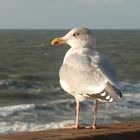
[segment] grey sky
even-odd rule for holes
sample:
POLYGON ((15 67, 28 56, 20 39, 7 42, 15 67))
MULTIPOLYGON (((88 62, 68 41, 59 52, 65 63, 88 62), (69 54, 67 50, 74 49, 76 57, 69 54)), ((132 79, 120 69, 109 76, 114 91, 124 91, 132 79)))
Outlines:
POLYGON ((87 27, 95 29, 140 29, 140 0, 0 0, 0 27, 1 29, 8 28, 30 28, 34 29, 38 28, 47 29, 57 29, 70 28, 78 26, 87 27))

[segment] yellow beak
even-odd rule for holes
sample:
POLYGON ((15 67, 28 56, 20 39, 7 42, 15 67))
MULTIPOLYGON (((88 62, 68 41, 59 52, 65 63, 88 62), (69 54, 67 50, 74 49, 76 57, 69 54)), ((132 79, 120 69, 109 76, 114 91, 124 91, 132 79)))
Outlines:
POLYGON ((51 43, 51 45, 56 45, 63 44, 67 42, 67 40, 62 37, 58 38, 55 38, 51 43))

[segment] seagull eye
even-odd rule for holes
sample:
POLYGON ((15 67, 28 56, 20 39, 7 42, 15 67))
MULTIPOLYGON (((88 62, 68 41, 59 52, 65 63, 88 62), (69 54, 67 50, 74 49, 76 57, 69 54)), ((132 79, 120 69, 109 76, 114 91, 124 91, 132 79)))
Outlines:
POLYGON ((78 33, 73 33, 73 36, 76 37, 80 34, 78 33))

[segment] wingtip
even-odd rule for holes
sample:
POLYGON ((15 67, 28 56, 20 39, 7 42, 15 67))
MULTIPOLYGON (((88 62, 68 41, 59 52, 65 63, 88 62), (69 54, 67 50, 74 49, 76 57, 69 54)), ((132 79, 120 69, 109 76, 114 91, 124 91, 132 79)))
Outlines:
POLYGON ((114 87, 115 90, 117 94, 121 99, 122 95, 122 94, 120 90, 114 87))

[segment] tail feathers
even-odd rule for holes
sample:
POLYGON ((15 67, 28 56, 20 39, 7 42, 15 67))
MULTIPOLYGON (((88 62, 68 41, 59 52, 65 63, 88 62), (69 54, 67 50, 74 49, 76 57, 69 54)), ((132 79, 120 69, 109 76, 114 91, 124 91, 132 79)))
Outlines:
POLYGON ((122 95, 121 91, 114 86, 109 83, 107 83, 107 85, 105 89, 113 98, 113 99, 117 100, 121 98, 122 96, 122 95))

